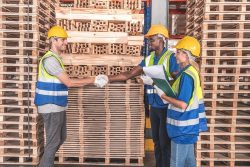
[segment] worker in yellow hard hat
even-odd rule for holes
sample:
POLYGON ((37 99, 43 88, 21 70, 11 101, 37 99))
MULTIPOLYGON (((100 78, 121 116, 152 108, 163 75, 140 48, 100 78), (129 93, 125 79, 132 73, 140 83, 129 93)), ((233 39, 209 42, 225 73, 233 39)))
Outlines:
POLYGON ((53 26, 48 32, 48 39, 50 43, 50 49, 40 60, 39 65, 38 80, 36 85, 35 96, 35 100, 34 102, 38 108, 38 112, 43 118, 46 135, 46 145, 44 149, 44 153, 39 165, 39 167, 50 167, 54 166, 54 160, 55 154, 60 147, 66 139, 66 115, 65 111, 67 107, 68 87, 81 87, 85 85, 95 83, 99 88, 105 85, 107 81, 103 80, 102 75, 102 82, 95 82, 100 78, 96 77, 92 77, 81 79, 70 79, 65 70, 61 55, 66 49, 68 34, 62 27, 58 26, 53 26))
POLYGON ((201 49, 199 41, 193 37, 189 36, 186 36, 178 42, 175 47, 177 49, 176 58, 179 65, 180 63, 181 70, 176 77, 172 87, 177 97, 175 98, 170 97, 167 95, 160 89, 156 85, 155 87, 159 96, 165 101, 169 103, 169 107, 167 112, 167 129, 168 135, 171 139, 171 167, 195 167, 196 163, 194 151, 194 145, 198 139, 199 133, 208 129, 207 124, 204 104, 203 99, 202 90, 200 81, 199 72, 192 64, 195 59, 200 57, 200 51, 201 49))
MULTIPOLYGON (((167 41, 169 37, 168 31, 166 27, 162 25, 152 25, 151 27, 145 36, 149 41, 149 45, 151 53, 146 58, 142 60, 140 64, 132 69, 131 71, 125 72, 115 76, 108 76, 109 82, 120 81, 124 81, 139 75, 143 74, 143 68, 146 67, 156 65, 164 65, 166 74, 170 80, 177 74, 179 70, 179 66, 176 61, 174 54, 165 47, 167 41)), ((166 112, 168 105, 163 102, 161 98, 157 95, 153 86, 152 87, 153 81, 150 77, 142 75, 141 77, 145 85, 147 98, 147 102, 150 106, 150 117, 152 133, 152 138, 154 143, 154 147, 156 162, 156 167, 169 167, 170 163, 170 155, 171 149, 170 144, 170 140, 167 135, 166 130, 165 124, 166 120, 166 112)))

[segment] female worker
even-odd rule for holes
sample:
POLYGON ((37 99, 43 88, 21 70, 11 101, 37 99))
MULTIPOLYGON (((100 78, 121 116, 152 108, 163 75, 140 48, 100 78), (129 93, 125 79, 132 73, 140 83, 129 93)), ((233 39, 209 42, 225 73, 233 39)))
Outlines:
POLYGON ((198 141, 199 132, 207 130, 207 125, 201 85, 200 82, 200 78, 197 64, 195 62, 195 58, 200 57, 200 44, 194 37, 186 36, 178 42, 175 47, 177 50, 176 56, 177 62, 180 66, 181 70, 177 76, 172 86, 173 89, 176 94, 176 98, 169 97, 160 89, 156 85, 155 87, 159 96, 170 104, 168 109, 167 120, 167 131, 169 136, 171 140, 171 167, 196 167, 196 162, 194 152, 194 144, 198 141))

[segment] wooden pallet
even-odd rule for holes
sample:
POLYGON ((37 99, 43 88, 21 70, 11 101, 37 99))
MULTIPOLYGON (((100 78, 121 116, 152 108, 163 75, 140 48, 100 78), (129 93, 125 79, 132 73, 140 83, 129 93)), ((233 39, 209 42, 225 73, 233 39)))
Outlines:
POLYGON ((43 136, 43 125, 40 118, 38 116, 37 109, 33 103, 34 97, 35 83, 37 79, 37 59, 47 51, 46 34, 49 28, 56 23, 55 16, 55 0, 45 0, 41 1, 37 0, 29 1, 11 0, 0 0, 0 45, 1 43, 0 52, 0 95, 1 93, 0 102, 0 150, 0 164, 6 166, 10 164, 17 165, 23 164, 32 165, 37 165, 43 150, 43 139, 41 135, 43 136))
POLYGON ((111 84, 102 89, 97 88, 93 86, 89 86, 79 89, 70 89, 69 98, 69 107, 67 111, 67 120, 68 124, 67 129, 68 137, 65 143, 61 147, 57 155, 58 159, 57 163, 93 164, 114 165, 143 166, 144 146, 144 126, 143 93, 143 85, 131 83, 132 84, 111 84))
POLYGON ((0 155, 0 164, 7 165, 14 165, 19 164, 28 165, 32 164, 33 165, 38 165, 40 158, 40 153, 38 154, 33 153, 29 154, 29 153, 18 154, 12 153, 14 154, 6 154, 0 155))
POLYGON ((19 114, 30 114, 32 115, 37 113, 37 109, 35 105, 27 106, 23 106, 15 105, 8 104, 4 105, 0 105, 0 114, 14 114, 12 115, 19 114))
POLYGON ((55 164, 78 164, 91 165, 95 164, 96 165, 100 165, 111 166, 109 165, 116 166, 143 166, 143 158, 137 158, 129 157, 129 156, 125 158, 123 157, 115 157, 117 158, 105 157, 102 158, 98 157, 81 157, 69 155, 70 156, 56 156, 56 159, 58 159, 58 161, 55 161, 55 164))
POLYGON ((223 0, 217 1, 211 0, 205 1, 201 0, 187 0, 187 13, 188 17, 187 28, 187 34, 192 35, 199 39, 202 45, 201 70, 201 77, 207 116, 209 125, 209 131, 201 134, 201 139, 197 144, 197 158, 198 166, 228 166, 232 167, 239 166, 249 166, 249 144, 247 141, 249 138, 249 127, 247 122, 249 122, 249 107, 250 103, 249 98, 249 77, 250 51, 248 46, 250 46, 249 34, 250 30, 249 17, 249 2, 245 0, 223 0))

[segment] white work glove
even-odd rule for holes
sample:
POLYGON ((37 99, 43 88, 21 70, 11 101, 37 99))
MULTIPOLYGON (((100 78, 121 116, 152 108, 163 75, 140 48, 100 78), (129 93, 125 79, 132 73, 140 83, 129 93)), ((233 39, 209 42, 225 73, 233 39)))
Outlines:
POLYGON ((108 76, 107 75, 99 74, 99 75, 95 77, 95 79, 94 83, 98 88, 102 88, 107 84, 109 80, 108 81, 108 76))
POLYGON ((153 81, 149 76, 145 75, 141 75, 141 77, 140 77, 142 80, 144 84, 148 85, 152 85, 153 83, 153 81))
POLYGON ((155 85, 154 86, 155 90, 156 89, 157 94, 158 94, 162 100, 164 104, 168 104, 169 103, 165 100, 161 98, 162 95, 165 94, 160 88, 155 85))

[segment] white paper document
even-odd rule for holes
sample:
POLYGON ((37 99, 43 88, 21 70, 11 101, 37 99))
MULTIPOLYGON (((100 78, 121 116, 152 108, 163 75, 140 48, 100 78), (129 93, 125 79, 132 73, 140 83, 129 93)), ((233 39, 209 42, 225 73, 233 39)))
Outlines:
POLYGON ((165 67, 162 65, 153 65, 155 66, 143 67, 144 74, 152 78, 153 82, 168 96, 175 98, 176 96, 173 90, 172 89, 171 85, 170 85, 165 71, 165 67))
POLYGON ((164 68, 164 66, 162 65, 153 65, 155 66, 143 67, 143 70, 145 74, 146 75, 152 78, 161 79, 166 79, 164 68))

